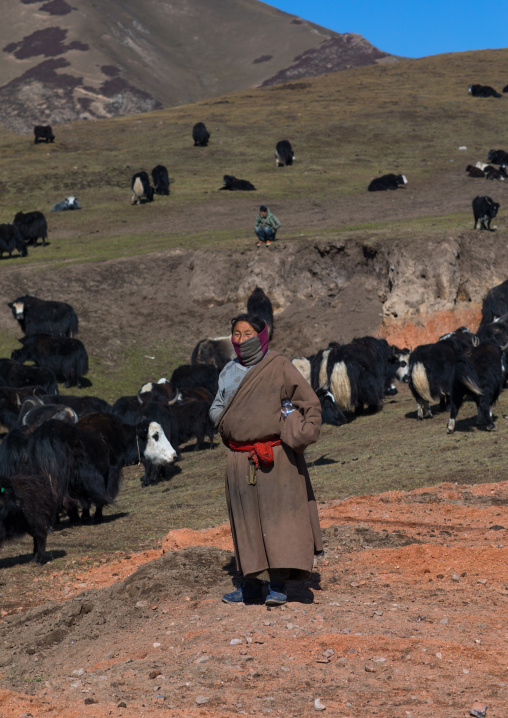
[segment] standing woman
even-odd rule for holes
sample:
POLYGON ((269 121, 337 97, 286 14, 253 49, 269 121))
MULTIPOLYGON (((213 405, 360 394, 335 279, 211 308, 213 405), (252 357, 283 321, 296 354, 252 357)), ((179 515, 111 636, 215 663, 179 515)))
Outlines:
POLYGON ((322 551, 322 541, 316 504, 303 454, 306 447, 318 440, 321 423, 320 403, 313 390, 292 363, 278 352, 268 349, 268 329, 264 320, 253 314, 241 314, 231 321, 232 341, 237 357, 226 365, 220 374, 218 391, 210 410, 210 416, 229 450, 226 471, 226 496, 238 570, 244 579, 237 590, 224 595, 222 600, 227 603, 254 602, 262 600, 262 580, 269 580, 269 592, 265 600, 266 605, 283 605, 287 600, 285 580, 306 580, 311 574, 315 555, 322 551))

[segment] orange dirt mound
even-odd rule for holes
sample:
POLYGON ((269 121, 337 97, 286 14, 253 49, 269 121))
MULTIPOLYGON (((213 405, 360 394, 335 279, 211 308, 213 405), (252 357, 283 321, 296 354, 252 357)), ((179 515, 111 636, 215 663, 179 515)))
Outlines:
POLYGON ((438 311, 427 317, 422 317, 419 322, 389 323, 380 330, 380 336, 386 339, 390 344, 394 344, 400 347, 413 347, 437 341, 439 337, 463 325, 475 332, 481 320, 481 308, 477 305, 469 305, 459 308, 454 311, 438 311))

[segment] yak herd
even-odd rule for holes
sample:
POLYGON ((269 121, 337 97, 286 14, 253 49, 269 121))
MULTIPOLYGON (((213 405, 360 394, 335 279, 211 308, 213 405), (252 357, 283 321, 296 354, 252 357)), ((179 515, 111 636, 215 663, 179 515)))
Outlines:
POLYGON ((4 251, 11 257, 14 250, 17 250, 19 254, 23 257, 28 255, 27 247, 31 245, 36 246, 38 238, 42 239, 42 246, 46 246, 47 234, 47 222, 42 212, 37 211, 27 212, 28 213, 17 212, 12 222, 0 224, 0 260, 3 256, 4 251))
MULTIPOLYGON (((95 523, 102 521, 103 507, 114 502, 119 490, 123 467, 136 463, 143 466, 142 486, 149 486, 175 474, 174 462, 181 458, 180 446, 195 438, 195 450, 214 445, 214 428, 209 417, 209 409, 218 387, 219 368, 215 364, 198 361, 198 350, 194 350, 192 364, 178 366, 169 378, 144 384, 135 395, 119 397, 112 405, 100 397, 63 395, 58 394, 58 382, 81 388, 88 369, 88 358, 84 345, 76 336, 79 331, 78 316, 71 305, 58 301, 48 301, 26 294, 7 304, 24 335, 20 341, 22 347, 13 349, 10 358, 0 358, 0 421, 6 433, 0 446, 0 541, 26 533, 33 537, 33 560, 40 563, 46 559, 45 550, 47 533, 64 512, 73 521, 90 521, 93 506, 95 523)), ((273 314, 271 303, 262 290, 257 288, 248 299, 248 310, 258 313, 272 326, 273 314)))
MULTIPOLYGON (((418 346, 413 350, 391 346, 385 340, 372 337, 355 338, 348 344, 330 343, 328 347, 309 357, 296 358, 293 362, 317 392, 324 392, 335 404, 336 424, 344 423, 348 416, 364 410, 377 411, 382 407, 383 397, 397 393, 394 380, 407 382, 417 405, 416 419, 432 418, 431 403, 438 402, 441 410, 451 412, 447 427, 448 434, 454 431, 458 412, 467 397, 477 404, 477 424, 491 431, 495 429, 492 408, 508 378, 508 364, 506 354, 508 347, 508 280, 487 292, 482 308, 482 319, 475 333, 466 327, 461 327, 439 338, 438 342, 418 346)), ((323 421, 330 421, 325 415, 323 406, 323 421)))
MULTIPOLYGON (((143 170, 134 174, 131 180, 132 197, 131 204, 139 204, 152 202, 155 194, 164 195, 169 195, 170 178, 166 167, 158 164, 151 172, 153 182, 152 186, 147 172, 143 170)), ((291 143, 287 140, 282 140, 277 143, 275 148, 276 166, 283 167, 292 165, 295 159, 291 143)), ((244 179, 238 179, 232 175, 225 174, 223 178, 223 183, 219 190, 238 191, 255 191, 256 187, 249 181, 244 179)), ((198 122, 193 126, 192 135, 194 146, 207 147, 211 135, 203 122, 198 122)))
MULTIPOLYGON (((234 356, 230 337, 203 339, 194 347, 190 363, 177 367, 169 379, 164 378, 143 385, 135 395, 119 397, 112 405, 99 397, 59 395, 58 382, 80 386, 89 364, 84 346, 76 337, 79 327, 77 314, 69 304, 39 299, 28 294, 8 304, 24 335, 21 349, 14 349, 10 358, 0 358, 0 421, 6 433, 0 446, 0 542, 28 532, 33 538, 33 561, 44 563, 47 534, 64 513, 73 521, 89 521, 94 506, 93 522, 101 522, 104 507, 114 502, 120 488, 122 468, 136 463, 143 468, 142 486, 147 486, 172 477, 176 470, 173 463, 181 458, 180 446, 195 438, 194 450, 214 446, 214 428, 209 417, 209 409, 217 390, 219 372, 234 356)), ((334 342, 311 356, 294 358, 293 362, 320 398, 323 421, 339 427, 363 412, 381 411, 385 397, 397 394, 396 381, 407 382, 416 403, 416 419, 432 418, 431 404, 436 402, 449 413, 447 432, 454 432, 458 412, 467 397, 477 403, 477 424, 490 431, 495 428, 492 408, 508 378, 508 281, 490 290, 483 303, 481 323, 475 333, 463 326, 434 342, 411 349, 390 345, 383 339, 367 336, 344 343, 334 342)), ((256 287, 248 299, 246 310, 265 319, 272 337, 274 324, 272 303, 261 287, 256 287)))
MULTIPOLYGON (((508 153, 503 150, 495 150, 491 149, 488 154, 486 164, 480 161, 474 166, 470 164, 465 167, 469 177, 503 181, 508 178, 506 167, 508 160, 508 153)), ((494 231, 490 226, 491 221, 496 217, 501 204, 494 201, 491 197, 479 195, 473 199, 472 206, 474 217, 474 229, 477 228, 478 221, 480 221, 480 230, 494 231)), ((373 179, 367 188, 369 192, 395 190, 406 187, 407 181, 405 175, 392 173, 373 179)), ((488 85, 470 84, 468 88, 468 93, 475 97, 494 97, 499 98, 503 96, 488 85)), ((508 85, 503 88, 503 93, 508 92, 508 85)))

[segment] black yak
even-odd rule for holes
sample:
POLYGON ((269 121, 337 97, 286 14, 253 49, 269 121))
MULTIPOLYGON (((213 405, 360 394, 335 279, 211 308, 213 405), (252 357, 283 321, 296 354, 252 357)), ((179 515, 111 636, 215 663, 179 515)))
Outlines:
POLYGON ((34 126, 34 144, 38 144, 40 142, 53 143, 55 137, 53 133, 52 129, 50 125, 42 126, 43 125, 34 126))
POLYGON ((0 387, 31 387, 40 386, 46 393, 58 394, 58 385, 55 375, 52 371, 42 367, 32 366, 25 366, 12 359, 4 358, 0 358, 0 387))
POLYGON ((141 171, 133 175, 131 182, 132 195, 131 204, 141 204, 142 200, 149 202, 153 201, 154 193, 154 189, 150 184, 148 175, 145 171, 141 171))
POLYGON ((290 166, 295 159, 291 144, 288 140, 282 140, 277 142, 275 152, 276 162, 276 166, 290 166))
POLYGON ((170 194, 170 182, 167 169, 165 166, 159 164, 152 169, 151 174, 153 182, 155 194, 160 195, 166 195, 166 196, 170 194))
POLYGON ((203 122, 199 122, 194 125, 192 132, 192 137, 194 142, 194 146, 207 147, 208 143, 211 133, 207 131, 205 124, 203 122))
POLYGON ((388 174, 372 180, 368 187, 368 191, 378 191, 395 190, 407 184, 407 180, 404 174, 397 175, 393 174, 388 174))
POLYGON ((47 536, 57 518, 57 505, 50 481, 46 476, 38 475, 16 475, 9 477, 0 474, 0 545, 6 540, 28 533, 33 539, 33 562, 41 564, 47 559, 45 553, 47 536))
POLYGON ((237 179, 236 177, 228 175, 224 175, 223 180, 223 185, 219 190, 244 191, 255 191, 256 189, 254 185, 250 182, 246 180, 242 179, 237 179))
POLYGON ((24 257, 28 255, 25 243, 22 238, 18 229, 13 223, 4 223, 0 225, 0 259, 4 258, 2 253, 7 252, 10 258, 12 253, 15 249, 19 252, 20 256, 24 257))
POLYGON ((17 229, 23 242, 35 246, 39 237, 42 239, 42 245, 46 247, 47 233, 47 222, 45 217, 41 211, 33 211, 25 213, 19 211, 15 216, 13 222, 17 229))
POLYGON ((257 315, 264 319, 268 327, 269 333, 269 337, 271 340, 273 333, 273 307, 271 301, 264 291, 260 287, 256 287, 247 299, 247 312, 253 314, 257 315))
POLYGON ((494 231, 490 226, 491 220, 495 218, 498 212, 500 205, 499 203, 495 202, 489 196, 478 196, 473 199, 472 204, 475 222, 474 225, 475 230, 479 219, 480 223, 480 230, 494 231))
POLYGON ((54 336, 67 336, 74 337, 78 332, 78 317, 72 306, 64 302, 44 300, 31 295, 24 295, 7 304, 12 311, 14 317, 18 322, 22 330, 26 335, 37 334, 50 334, 54 336))
POLYGON ((32 334, 21 339, 22 348, 13 351, 11 355, 12 359, 21 363, 30 360, 34 362, 38 367, 42 367, 53 372, 58 380, 64 380, 66 389, 74 384, 80 389, 82 385, 81 379, 88 371, 88 355, 82 342, 78 339, 66 337, 55 337, 48 334, 32 334))

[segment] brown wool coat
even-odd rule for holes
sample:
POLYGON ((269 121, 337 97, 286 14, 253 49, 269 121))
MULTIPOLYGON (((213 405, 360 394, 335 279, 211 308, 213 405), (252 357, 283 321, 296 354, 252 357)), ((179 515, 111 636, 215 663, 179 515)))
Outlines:
POLYGON ((312 570, 314 555, 323 549, 316 503, 303 454, 305 448, 318 440, 321 423, 321 410, 320 403, 313 390, 292 363, 278 352, 271 351, 247 373, 230 404, 223 412, 217 423, 219 431, 225 443, 230 439, 244 443, 280 437, 283 444, 273 447, 274 463, 270 468, 256 470, 256 485, 246 483, 250 468, 247 453, 229 451, 226 470, 226 495, 238 569, 244 576, 258 573, 267 569, 290 569, 290 579, 306 579, 312 570), (281 414, 281 400, 288 397, 297 409, 284 420, 281 414))

